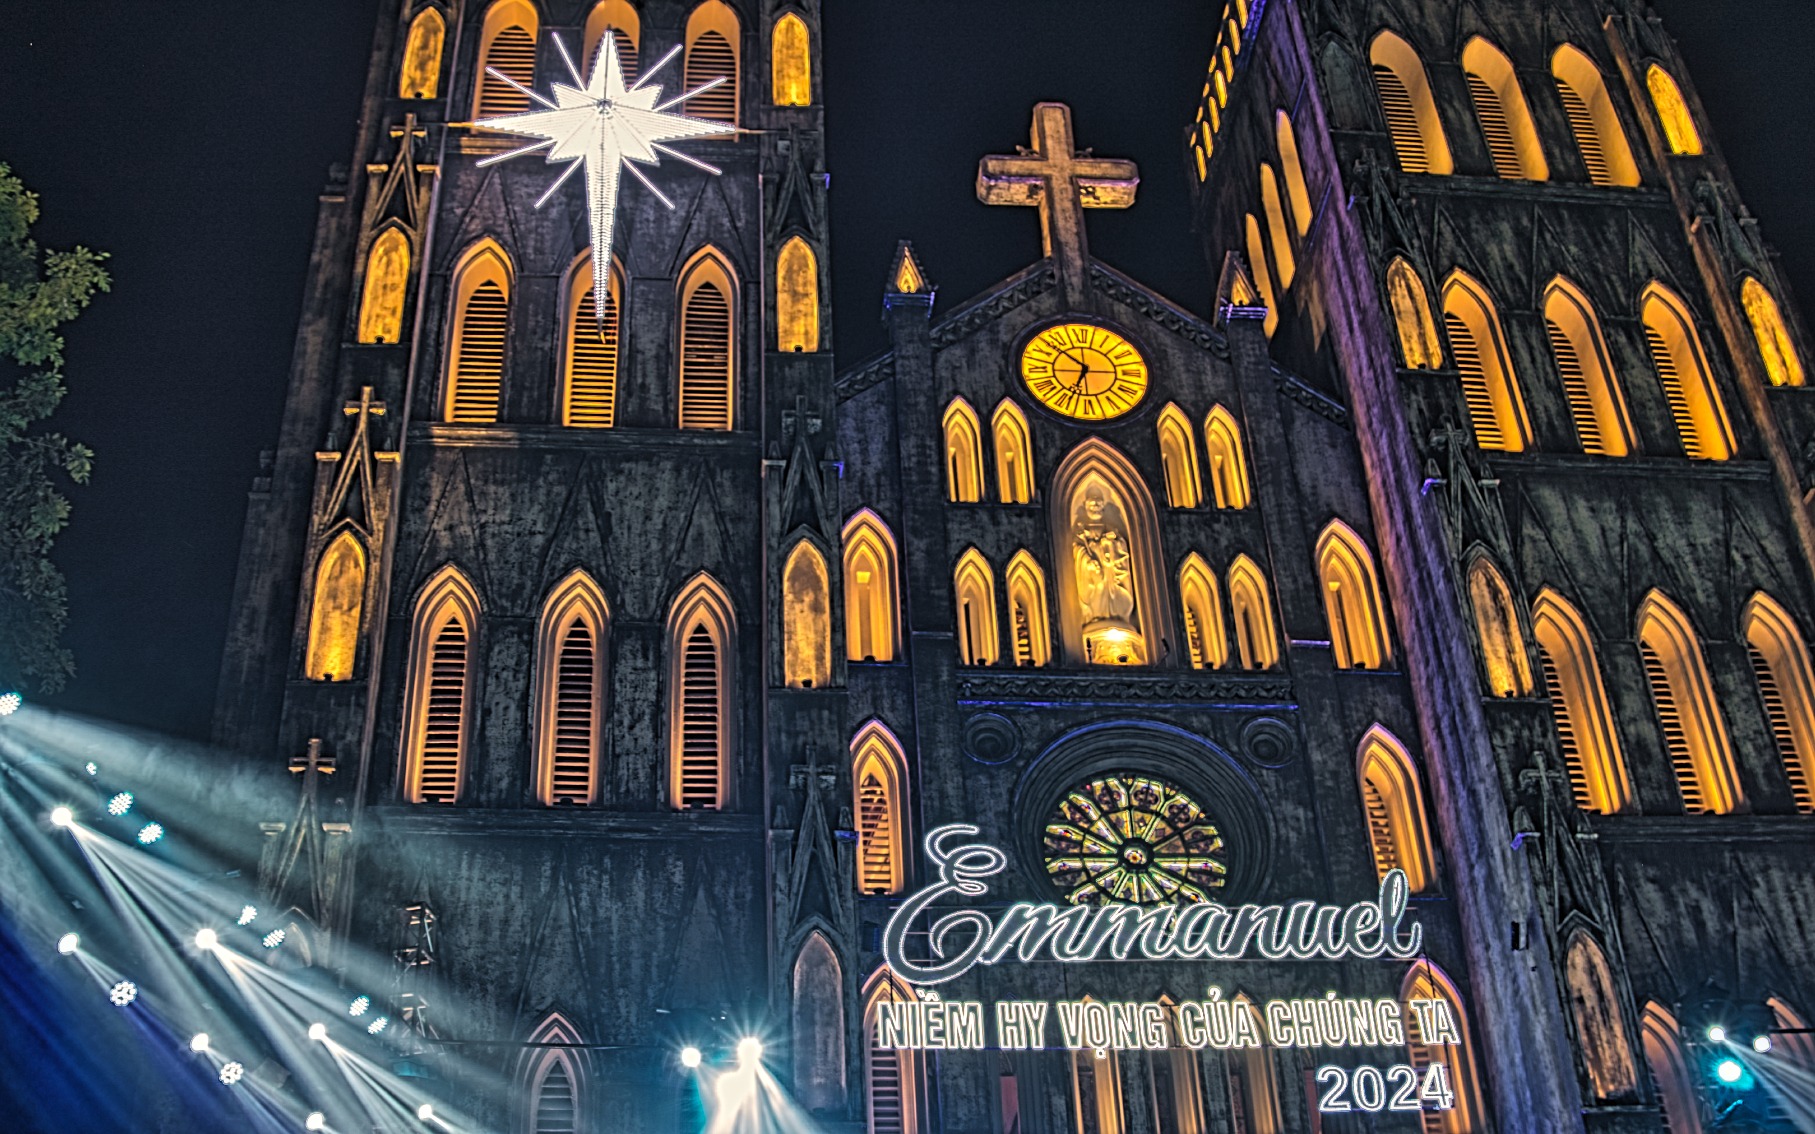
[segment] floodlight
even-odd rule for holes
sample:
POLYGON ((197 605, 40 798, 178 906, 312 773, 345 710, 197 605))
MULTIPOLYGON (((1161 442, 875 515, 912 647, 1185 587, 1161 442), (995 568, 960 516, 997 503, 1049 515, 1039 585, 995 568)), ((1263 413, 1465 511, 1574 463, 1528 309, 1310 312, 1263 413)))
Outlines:
POLYGON ((249 924, 256 919, 258 912, 256 907, 248 904, 242 907, 237 920, 237 924, 244 926, 249 924))
POLYGON ((1707 1038, 1710 1043, 1719 1044, 1725 1043, 1727 1039, 1727 1033, 1725 1028, 1719 1025, 1713 1025, 1708 1028, 1706 1034, 1707 1038))
POLYGON ((434 1117, 434 1111, 432 1105, 427 1102, 417 1108, 417 1117, 421 1120, 426 1122, 434 1117))
POLYGON ((199 1053, 207 1051, 210 1045, 210 1038, 206 1032, 198 1032, 190 1040, 189 1045, 190 1051, 199 1053))
POLYGON ((700 1049, 691 1045, 681 1048, 680 1059, 683 1065, 688 1068, 696 1068, 700 1066, 702 1055, 700 1049))
POLYGON ((324 1023, 316 1022, 318 1023, 311 1024, 307 1031, 308 1038, 312 1041, 321 1042, 325 1040, 327 1036, 327 1029, 324 1023))
POLYGON ((107 810, 110 815, 118 817, 126 814, 132 807, 134 800, 133 794, 123 791, 112 796, 107 805, 107 810))
POLYGON ((74 823, 74 813, 69 807, 60 805, 52 809, 49 815, 50 820, 53 825, 62 828, 67 828, 74 823))
POLYGON ((16 691, 9 691, 0 695, 0 717, 10 716, 22 706, 23 700, 22 695, 16 691))
POLYGON ((196 947, 205 951, 214 949, 218 943, 218 936, 215 930, 204 927, 196 932, 193 940, 196 947))
POLYGON ((388 1017, 380 1015, 369 1024, 366 1029, 368 1035, 376 1035, 382 1032, 388 1024, 388 1017))
POLYGON ((286 931, 282 928, 277 928, 266 934, 262 939, 262 945, 267 949, 275 949, 283 943, 286 937, 286 931))
POLYGON ((321 1111, 312 1112, 306 1117, 304 1125, 305 1129, 309 1131, 321 1131, 325 1126, 325 1117, 321 1111))
POLYGON ((1742 1066, 1736 1059, 1728 1058, 1720 1061, 1716 1067, 1716 1075, 1723 1083, 1730 1084, 1737 1083, 1743 1075, 1744 1071, 1742 1066))
POLYGON ((135 1000, 138 993, 137 985, 130 981, 122 980, 111 987, 109 994, 109 999, 115 1006, 124 1007, 130 1004, 135 1000))
POLYGON ((219 1073, 219 1079, 222 1084, 231 1086, 239 1081, 244 1076, 245 1070, 242 1064, 236 1061, 231 1061, 222 1066, 219 1073))
POLYGON ((148 846, 160 840, 164 834, 164 829, 158 822, 151 822, 143 826, 139 831, 137 837, 140 844, 148 846))
POLYGON ((745 1037, 739 1041, 736 1049, 739 1062, 741 1066, 747 1066, 755 1064, 760 1061, 764 1050, 763 1042, 755 1037, 745 1037))
POLYGON ((1770 1036, 1761 1034, 1755 1037, 1752 1041, 1751 1046, 1754 1051, 1760 1054, 1764 1054, 1771 1051, 1773 1044, 1770 1036))
POLYGON ((80 946, 80 939, 78 934, 72 932, 62 935, 59 939, 57 945, 57 952, 62 955, 70 955, 76 952, 80 946))

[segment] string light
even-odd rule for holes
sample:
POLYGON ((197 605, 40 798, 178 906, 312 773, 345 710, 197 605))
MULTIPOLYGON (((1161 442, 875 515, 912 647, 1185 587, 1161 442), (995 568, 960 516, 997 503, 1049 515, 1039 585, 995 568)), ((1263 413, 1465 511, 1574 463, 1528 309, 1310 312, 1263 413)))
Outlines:
POLYGON ((242 1064, 236 1061, 230 1061, 222 1066, 219 1073, 219 1080, 223 1085, 232 1086, 243 1078, 245 1070, 242 1064))
POLYGON ((349 1016, 356 1018, 363 1015, 370 1007, 371 1001, 368 996, 360 995, 350 1002, 347 1010, 349 1016))
POLYGON ((109 999, 115 1006, 124 1007, 131 1004, 136 999, 138 992, 137 986, 131 981, 123 980, 113 985, 109 992, 109 999))
POLYGON ((267 949, 274 949, 280 946, 285 940, 286 934, 285 929, 279 928, 273 930, 265 935, 262 940, 263 947, 267 949))
POLYGON ((122 791, 116 794, 108 801, 107 808, 108 814, 116 817, 124 815, 131 809, 134 799, 131 793, 122 791))
POLYGON ((381 1015, 373 1020, 366 1028, 367 1034, 375 1036, 382 1032, 388 1024, 388 1017, 381 1015))

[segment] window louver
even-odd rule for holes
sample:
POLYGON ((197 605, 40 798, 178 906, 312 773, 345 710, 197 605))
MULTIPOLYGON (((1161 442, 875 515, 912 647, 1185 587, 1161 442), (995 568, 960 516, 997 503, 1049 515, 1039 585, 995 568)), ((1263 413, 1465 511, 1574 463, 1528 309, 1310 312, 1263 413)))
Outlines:
POLYGON ((1362 780, 1363 799, 1371 848, 1378 874, 1383 877, 1388 871, 1402 867, 1386 799, 1378 786, 1370 777, 1362 780))
POLYGON ((697 37, 687 50, 684 71, 685 88, 691 91, 721 76, 727 81, 685 104, 685 112, 691 116, 710 120, 735 123, 737 119, 738 90, 736 56, 730 43, 718 31, 708 30, 697 37))
POLYGON ((1034 666, 1033 645, 1029 613, 1025 603, 1016 600, 1012 609, 1014 624, 1014 643, 1015 665, 1020 666, 1034 666))
POLYGON ((1644 329, 1650 352, 1686 454, 1690 459, 1702 459, 1708 456, 1696 424, 1682 376, 1677 367, 1676 359, 1659 331, 1647 323, 1644 329))
POLYGON ((1546 327, 1563 385, 1565 395, 1583 451, 1588 454, 1605 455, 1607 450, 1582 361, 1572 340, 1554 320, 1546 320, 1546 327))
POLYGON ((896 1050, 876 1047, 873 1028, 870 1037, 869 1060, 869 1099, 871 1118, 869 1134, 905 1134, 901 1065, 901 1056, 896 1050))
POLYGON ((1567 775, 1576 806, 1588 810, 1593 799, 1574 721, 1556 666, 1547 650, 1540 650, 1540 663, 1551 703, 1555 728, 1567 775))
POLYGON ((1815 812, 1815 786, 1809 783, 1798 750, 1786 703, 1776 673, 1765 656, 1755 645, 1748 650, 1777 750, 1782 760, 1797 809, 1804 814, 1815 812))
POLYGON ((451 381, 453 388, 449 403, 448 420, 457 423, 489 423, 498 421, 508 316, 508 301, 503 291, 495 282, 488 281, 479 285, 468 298, 460 319, 458 347, 451 381))
POLYGON ((1410 92, 1397 73, 1385 65, 1375 64, 1373 70, 1382 108, 1401 168, 1406 173, 1429 173, 1429 160, 1410 92))
POLYGON ((873 773, 867 773, 858 794, 860 849, 859 875, 861 892, 871 894, 889 893, 893 887, 893 865, 891 858, 894 834, 892 809, 886 785, 873 773))
POLYGON ((568 362, 569 368, 565 425, 608 428, 613 426, 615 417, 615 394, 619 363, 619 311, 615 295, 607 295, 602 332, 596 309, 596 288, 589 288, 581 302, 575 305, 570 330, 568 362))
POLYGON ((1467 84, 1476 105, 1477 113, 1496 173, 1503 179, 1524 179, 1524 173, 1505 107, 1498 92, 1480 75, 1468 74, 1467 84))
POLYGON ((731 333, 730 310, 726 296, 714 283, 701 283, 688 299, 683 317, 681 340, 680 425, 684 429, 727 430, 731 429, 731 333))
POLYGON ((1651 690, 1664 744, 1677 780, 1686 812, 1690 814, 1707 813, 1709 809, 1694 760, 1680 710, 1662 658, 1649 644, 1640 643, 1640 651, 1643 667, 1651 690))
POLYGON ((1506 440, 1495 409, 1479 344, 1464 320, 1452 313, 1446 313, 1444 319, 1461 384, 1466 406, 1470 415, 1478 446, 1485 449, 1506 449, 1506 440))
POLYGON ((583 804, 591 802, 593 791, 597 691, 594 687, 596 668, 593 634, 585 623, 576 621, 568 630, 561 647, 557 665, 555 699, 555 733, 552 752, 552 799, 554 803, 583 804))
POLYGON ((1206 665, 1206 654, 1199 622, 1194 610, 1187 606, 1183 611, 1191 667, 1195 669, 1203 669, 1206 665))
POLYGON ((577 1129, 577 1116, 573 1085, 565 1066, 557 1061, 549 1070, 542 1082, 536 1099, 534 1134, 573 1134, 577 1129))
POLYGON ((483 118, 523 112, 530 109, 530 97, 488 72, 495 69, 525 87, 533 87, 535 67, 536 46, 533 37, 522 27, 513 25, 500 30, 492 39, 484 53, 480 75, 480 93, 474 117, 483 118))
POLYGON ((718 647, 706 626, 695 626, 686 638, 681 669, 682 694, 680 796, 678 803, 682 809, 720 807, 721 743, 720 664, 718 647))
POLYGON ((421 801, 431 803, 454 803, 460 787, 465 698, 467 683, 468 634, 466 628, 459 620, 449 620, 437 634, 430 652, 427 701, 419 761, 417 793, 421 801))
POLYGON ((1561 101, 1592 183, 1598 186, 1611 186, 1615 184, 1592 113, 1586 101, 1572 85, 1559 78, 1557 85, 1561 101))

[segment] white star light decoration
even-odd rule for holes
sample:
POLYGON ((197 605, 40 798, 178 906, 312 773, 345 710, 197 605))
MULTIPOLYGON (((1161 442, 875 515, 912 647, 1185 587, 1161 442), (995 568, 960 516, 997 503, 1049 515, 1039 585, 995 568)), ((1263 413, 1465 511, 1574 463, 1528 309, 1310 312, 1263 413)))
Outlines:
POLYGON ((492 67, 487 72, 547 108, 479 120, 476 126, 543 139, 537 143, 480 161, 481 167, 549 147, 546 162, 573 162, 535 203, 539 209, 580 165, 585 166, 597 313, 604 324, 615 211, 621 178, 620 167, 628 169, 652 193, 671 209, 675 206, 635 164, 658 164, 663 153, 717 175, 720 169, 661 144, 669 140, 735 134, 735 126, 665 112, 726 81, 723 76, 659 105, 661 87, 643 85, 682 50, 677 45, 631 87, 626 88, 613 34, 602 35, 590 81, 583 81, 563 43, 555 41, 576 85, 552 84, 552 102, 492 67))

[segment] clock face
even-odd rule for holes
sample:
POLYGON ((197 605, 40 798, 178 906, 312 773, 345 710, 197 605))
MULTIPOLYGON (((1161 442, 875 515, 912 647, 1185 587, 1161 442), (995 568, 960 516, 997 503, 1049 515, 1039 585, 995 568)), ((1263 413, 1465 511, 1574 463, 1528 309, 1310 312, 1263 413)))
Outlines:
POLYGON ((1128 340, 1115 332, 1095 324, 1069 323, 1052 326, 1038 333, 1023 347, 1020 362, 1021 376, 1032 394, 1047 408, 1076 420, 1099 421, 1115 418, 1134 408, 1145 394, 1149 382, 1146 360, 1128 340))

